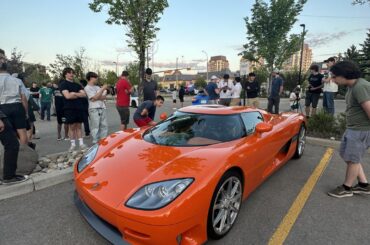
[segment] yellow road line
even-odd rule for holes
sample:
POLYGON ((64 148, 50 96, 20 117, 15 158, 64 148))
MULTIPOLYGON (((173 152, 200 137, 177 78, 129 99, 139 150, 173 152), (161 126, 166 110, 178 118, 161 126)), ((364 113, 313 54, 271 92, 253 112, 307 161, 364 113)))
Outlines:
POLYGON ((321 176, 329 163, 334 151, 332 148, 328 148, 322 158, 320 162, 315 169, 303 187, 290 208, 288 212, 274 233, 269 241, 268 245, 279 245, 283 244, 293 226, 302 210, 310 195, 313 189, 321 176))

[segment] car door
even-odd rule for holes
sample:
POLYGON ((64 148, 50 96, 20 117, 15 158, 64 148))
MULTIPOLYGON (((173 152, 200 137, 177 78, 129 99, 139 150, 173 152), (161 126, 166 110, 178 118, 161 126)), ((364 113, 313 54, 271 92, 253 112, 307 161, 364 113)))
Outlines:
POLYGON ((246 173, 246 184, 250 184, 248 190, 252 190, 262 182, 273 170, 273 154, 270 154, 272 145, 271 141, 272 135, 272 131, 264 133, 261 135, 257 135, 255 132, 255 128, 257 124, 264 121, 263 117, 260 112, 247 112, 240 114, 245 127, 246 131, 246 136, 243 149, 245 158, 244 157, 243 163, 244 173, 246 173))

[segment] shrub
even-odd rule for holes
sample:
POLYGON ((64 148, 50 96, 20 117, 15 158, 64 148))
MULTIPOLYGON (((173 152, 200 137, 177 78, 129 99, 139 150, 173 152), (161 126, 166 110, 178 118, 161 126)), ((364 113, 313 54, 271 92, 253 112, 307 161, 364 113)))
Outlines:
POLYGON ((343 134, 346 128, 346 123, 345 114, 343 113, 339 114, 338 116, 334 117, 323 110, 319 110, 317 114, 311 117, 308 121, 307 127, 308 129, 308 134, 311 136, 323 138, 329 138, 333 137, 337 139, 339 139, 343 134))

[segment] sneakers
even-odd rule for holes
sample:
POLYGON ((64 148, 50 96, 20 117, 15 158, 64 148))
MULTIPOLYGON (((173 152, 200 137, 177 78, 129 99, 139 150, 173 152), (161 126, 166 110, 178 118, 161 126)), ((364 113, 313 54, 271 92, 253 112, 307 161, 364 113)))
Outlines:
POLYGON ((352 189, 350 190, 346 190, 342 185, 340 186, 339 186, 335 189, 331 191, 328 192, 328 195, 334 197, 340 198, 345 197, 349 197, 353 196, 354 191, 353 193, 352 189))
POLYGON ((15 175, 13 178, 9 179, 5 179, 2 181, 3 185, 8 185, 15 184, 27 181, 29 178, 29 176, 27 175, 15 175))
POLYGON ((362 187, 357 184, 353 187, 352 186, 352 190, 354 194, 366 194, 370 195, 370 185, 369 185, 366 187, 362 187))
POLYGON ((71 153, 72 152, 76 149, 76 145, 71 145, 68 151, 69 152, 71 153))
POLYGON ((86 144, 82 144, 79 146, 80 150, 84 150, 88 148, 86 144))

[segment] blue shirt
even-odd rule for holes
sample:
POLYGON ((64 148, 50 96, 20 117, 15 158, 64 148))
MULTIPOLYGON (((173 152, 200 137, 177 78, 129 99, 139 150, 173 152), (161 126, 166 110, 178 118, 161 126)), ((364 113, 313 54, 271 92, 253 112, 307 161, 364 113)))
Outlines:
POLYGON ((280 87, 283 86, 283 81, 280 77, 276 77, 274 78, 273 78, 271 86, 271 92, 269 97, 279 97, 280 91, 280 87))
POLYGON ((218 99, 218 94, 214 91, 218 88, 216 83, 212 82, 209 82, 206 87, 205 90, 207 91, 209 98, 209 100, 214 100, 218 99))

